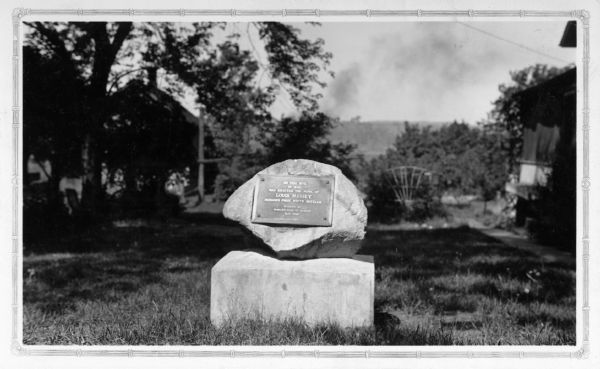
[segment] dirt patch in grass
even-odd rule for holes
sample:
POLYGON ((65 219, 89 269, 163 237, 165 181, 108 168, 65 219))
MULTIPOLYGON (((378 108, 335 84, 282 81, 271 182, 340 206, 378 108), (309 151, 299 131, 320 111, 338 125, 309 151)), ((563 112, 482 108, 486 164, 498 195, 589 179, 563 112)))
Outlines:
POLYGON ((360 253, 375 256, 375 327, 369 328, 343 329, 331 324, 311 327, 297 321, 278 321, 250 320, 214 327, 209 322, 211 268, 228 251, 245 248, 243 234, 238 227, 215 215, 197 215, 162 222, 126 223, 98 225, 80 233, 25 245, 24 268, 24 344, 138 345, 459 345, 575 345, 575 263, 544 263, 535 255, 510 247, 469 228, 429 230, 369 230, 360 253))

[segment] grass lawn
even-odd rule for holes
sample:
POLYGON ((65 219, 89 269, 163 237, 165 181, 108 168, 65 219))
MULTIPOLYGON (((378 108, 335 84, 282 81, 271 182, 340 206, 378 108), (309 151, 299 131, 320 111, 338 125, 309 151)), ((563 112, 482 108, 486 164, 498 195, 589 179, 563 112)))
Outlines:
POLYGON ((347 329, 326 325, 310 328, 296 321, 248 321, 216 328, 209 324, 210 268, 229 251, 244 248, 243 235, 239 228, 216 215, 194 215, 164 222, 96 226, 75 235, 26 242, 24 248, 23 274, 24 344, 143 345, 406 345, 575 345, 575 260, 545 264, 536 255, 506 246, 474 230, 467 228, 405 231, 389 230, 369 230, 361 253, 375 255, 375 328, 347 329))

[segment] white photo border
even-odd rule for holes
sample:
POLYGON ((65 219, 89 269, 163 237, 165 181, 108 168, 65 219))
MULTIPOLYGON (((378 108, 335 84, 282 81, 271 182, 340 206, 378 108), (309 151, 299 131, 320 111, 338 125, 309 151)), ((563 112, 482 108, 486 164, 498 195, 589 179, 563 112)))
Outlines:
POLYGON ((369 9, 360 10, 306 9, 80 9, 39 9, 17 8, 12 11, 13 41, 12 66, 12 137, 13 141, 12 160, 12 236, 11 247, 12 277, 12 329, 11 348, 13 353, 20 356, 117 356, 132 357, 137 356, 160 357, 204 357, 223 358, 227 357, 352 358, 585 358, 590 356, 589 303, 589 242, 589 202, 591 183, 589 173, 589 116, 590 112, 589 101, 590 34, 589 29, 590 11, 583 9, 561 11, 539 10, 391 10, 369 9), (20 131, 22 119, 21 88, 22 43, 21 26, 23 19, 32 16, 116 16, 120 17, 155 16, 181 17, 182 22, 188 16, 217 17, 230 17, 235 21, 241 21, 246 17, 284 17, 291 20, 295 17, 311 18, 330 17, 337 18, 363 16, 367 18, 392 17, 413 20, 442 17, 493 18, 536 18, 551 17, 578 21, 581 32, 582 59, 577 61, 581 67, 581 104, 578 104, 582 136, 581 175, 580 179, 581 191, 581 237, 582 248, 577 250, 577 268, 582 278, 577 283, 581 298, 581 318, 576 321, 577 331, 582 333, 577 346, 567 346, 560 350, 555 347, 545 347, 541 350, 531 350, 540 346, 500 346, 492 348, 488 346, 452 346, 445 350, 434 351, 421 346, 375 346, 371 347, 353 346, 309 349, 305 347, 281 347, 261 348, 238 346, 164 346, 70 346, 26 345, 22 344, 22 245, 20 234, 22 179, 20 175, 20 131))

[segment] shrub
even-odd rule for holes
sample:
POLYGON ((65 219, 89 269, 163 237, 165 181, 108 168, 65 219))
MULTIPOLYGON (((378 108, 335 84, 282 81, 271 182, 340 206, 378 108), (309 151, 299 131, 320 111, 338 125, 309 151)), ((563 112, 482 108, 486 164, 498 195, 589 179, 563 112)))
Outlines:
POLYGON ((425 185, 419 188, 414 195, 412 201, 408 205, 397 200, 386 170, 377 170, 373 173, 371 173, 368 179, 367 190, 368 193, 367 204, 369 211, 369 219, 379 222, 388 223, 394 223, 402 220, 416 222, 421 222, 435 216, 444 216, 445 212, 443 207, 436 195, 434 186, 430 185, 425 185))
POLYGON ((247 157, 236 157, 227 165, 220 165, 219 172, 215 179, 214 190, 215 198, 220 201, 225 201, 235 190, 259 171, 264 168, 260 163, 262 162, 261 158, 254 158, 254 159, 247 157))

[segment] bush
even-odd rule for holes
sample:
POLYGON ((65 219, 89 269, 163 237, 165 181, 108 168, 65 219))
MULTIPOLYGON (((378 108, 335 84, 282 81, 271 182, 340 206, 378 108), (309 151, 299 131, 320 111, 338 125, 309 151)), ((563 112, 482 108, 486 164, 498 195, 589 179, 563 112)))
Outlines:
POLYGON ((440 201, 437 200, 432 197, 427 197, 423 199, 419 199, 415 200, 408 211, 407 211, 405 219, 409 221, 422 222, 426 220, 437 216, 442 217, 446 215, 446 211, 440 201))
POLYGON ((386 182, 383 172, 377 172, 369 174, 367 185, 367 204, 369 219, 379 222, 392 223, 400 220, 405 212, 405 210, 399 203, 395 201, 395 196, 391 188, 386 182))
POLYGON ((259 163, 263 161, 256 157, 253 160, 248 157, 237 157, 232 159, 231 163, 227 165, 220 165, 219 172, 215 179, 214 190, 215 198, 220 201, 224 201, 239 187, 259 171, 265 167, 259 163))
POLYGON ((369 214, 369 219, 379 222, 386 223, 392 223, 400 221, 422 222, 427 219, 437 216, 445 216, 446 214, 442 205, 435 195, 435 188, 431 185, 422 186, 413 196, 413 200, 408 205, 397 200, 392 185, 385 170, 379 170, 369 176, 367 188, 368 196, 367 203, 369 214))

